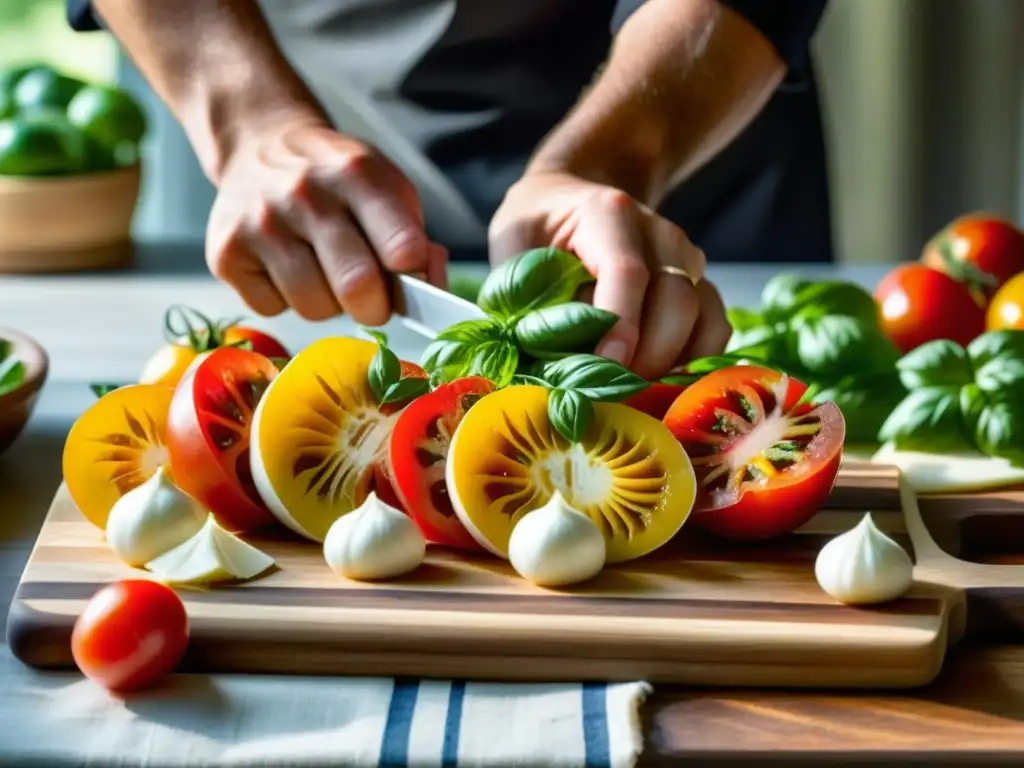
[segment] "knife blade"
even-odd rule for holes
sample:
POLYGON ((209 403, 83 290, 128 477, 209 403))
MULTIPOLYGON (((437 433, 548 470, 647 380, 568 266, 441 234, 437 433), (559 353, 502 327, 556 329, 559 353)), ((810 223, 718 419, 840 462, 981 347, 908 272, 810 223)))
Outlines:
POLYGON ((437 334, 458 322, 483 319, 486 315, 477 305, 410 275, 399 274, 392 276, 392 307, 396 318, 411 330, 432 340, 437 334))

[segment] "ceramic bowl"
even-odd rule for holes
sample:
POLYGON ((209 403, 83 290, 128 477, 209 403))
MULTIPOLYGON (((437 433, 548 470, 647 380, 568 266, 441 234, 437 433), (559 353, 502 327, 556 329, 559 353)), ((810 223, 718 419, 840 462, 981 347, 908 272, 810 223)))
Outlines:
POLYGON ((141 180, 140 165, 136 165, 116 171, 66 177, 0 177, 0 273, 32 273, 89 270, 124 266, 132 260, 131 226, 138 200, 141 180))
POLYGON ((23 384, 14 391, 0 395, 0 456, 8 449, 22 432, 33 410, 48 373, 48 357, 44 349, 33 339, 13 329, 0 327, 0 338, 13 343, 13 354, 25 365, 25 374, 23 384))

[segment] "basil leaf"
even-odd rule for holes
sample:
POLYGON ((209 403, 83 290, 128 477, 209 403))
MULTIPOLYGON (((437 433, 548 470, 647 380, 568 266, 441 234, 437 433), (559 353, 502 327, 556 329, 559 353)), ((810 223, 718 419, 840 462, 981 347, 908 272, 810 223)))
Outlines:
POLYGON ((523 351, 539 359, 553 359, 574 353, 591 352, 618 320, 617 314, 580 302, 571 302, 529 312, 519 320, 514 329, 515 337, 523 351))
POLYGON ((966 435, 959 399, 959 387, 930 387, 911 391, 896 407, 879 430, 878 442, 892 442, 897 449, 935 453, 953 453, 974 448, 973 443, 966 435))
POLYGON ((981 390, 993 400, 1014 401, 1024 401, 1024 359, 1016 357, 1005 356, 991 359, 977 370, 974 381, 981 390))
POLYGON ((996 358, 1010 357, 1024 360, 1024 331, 1018 330, 1000 330, 985 333, 979 336, 969 343, 966 349, 967 353, 975 368, 980 368, 996 358))
POLYGON ((398 403, 414 399, 426 394, 430 391, 430 385, 428 380, 420 378, 410 377, 401 379, 390 386, 379 401, 381 405, 393 403, 398 403))
POLYGON ((992 403, 980 410, 973 434, 979 450, 990 456, 1005 459, 1018 466, 1024 465, 1024 431, 1021 411, 1006 401, 992 403))
POLYGON ((396 354, 387 347, 387 337, 383 333, 363 328, 363 330, 377 342, 377 352, 369 365, 368 378, 369 384, 378 402, 382 402, 385 394, 393 384, 397 383, 401 377, 401 363, 396 354))
POLYGON ((489 379, 499 388, 509 385, 518 368, 519 358, 519 351, 513 342, 506 341, 492 341, 475 347, 475 352, 466 375, 479 375, 489 379))
POLYGON ((619 364, 597 355, 579 354, 544 365, 542 376, 552 387, 578 391, 591 400, 607 402, 618 402, 648 388, 650 383, 619 364))
POLYGON ((665 376, 658 380, 661 383, 676 386, 687 387, 699 380, 706 374, 700 373, 692 374, 676 374, 665 376))
POLYGON ((822 281, 808 284, 799 290, 794 298, 801 313, 819 316, 832 315, 841 315, 854 318, 868 327, 879 326, 879 314, 877 304, 873 296, 861 286, 854 283, 842 281, 822 281))
POLYGON ((826 374, 851 371, 864 356, 865 344, 863 326, 853 318, 840 315, 828 315, 820 317, 796 317, 792 324, 794 352, 802 368, 816 374, 826 374))
POLYGON ((780 274, 770 279, 763 288, 761 295, 761 308, 763 315, 768 322, 775 322, 786 319, 802 305, 799 295, 801 291, 811 284, 811 282, 794 274, 780 274))
POLYGON ((480 293, 484 280, 481 278, 458 274, 454 274, 449 277, 447 290, 452 294, 471 302, 476 303, 480 293))
POLYGON ((556 388, 549 393, 548 404, 548 415, 552 425, 562 436, 574 443, 582 440, 591 424, 594 416, 594 408, 591 400, 577 390, 567 390, 556 388))
POLYGON ((749 357, 755 357, 766 361, 770 360, 782 362, 790 359, 788 338, 789 330, 786 324, 780 323, 775 325, 764 325, 743 331, 734 331, 726 347, 726 352, 733 353, 742 352, 749 357))
POLYGON ((491 341, 505 339, 504 325, 499 321, 489 318, 485 319, 463 321, 453 325, 436 335, 435 340, 444 341, 452 341, 464 344, 479 344, 491 341))
POLYGON ((14 344, 8 340, 0 338, 0 396, 15 390, 23 384, 25 375, 25 367, 23 363, 13 356, 14 344))
POLYGON ((861 377, 853 376, 844 377, 830 386, 823 387, 811 396, 811 402, 818 404, 828 401, 834 402, 843 414, 846 427, 846 443, 865 444, 875 443, 879 432, 886 420, 907 393, 895 372, 887 375, 877 375, 861 377))
POLYGON ((727 309, 727 318, 734 331, 745 332, 764 327, 766 323, 763 315, 753 310, 741 307, 733 307, 727 309))
POLYGON ((952 340, 938 339, 926 343, 912 350, 899 359, 896 364, 902 384, 911 390, 923 387, 940 386, 963 386, 972 382, 974 377, 972 366, 965 350, 952 340))
POLYGON ((550 385, 548 382, 541 378, 526 374, 517 374, 512 379, 512 385, 528 385, 539 386, 550 389, 550 385))
POLYGON ((527 251, 493 270, 485 280, 478 297, 478 305, 488 313, 506 320, 515 319, 529 311, 572 301, 579 287, 595 280, 575 255, 555 248, 543 248, 527 251))

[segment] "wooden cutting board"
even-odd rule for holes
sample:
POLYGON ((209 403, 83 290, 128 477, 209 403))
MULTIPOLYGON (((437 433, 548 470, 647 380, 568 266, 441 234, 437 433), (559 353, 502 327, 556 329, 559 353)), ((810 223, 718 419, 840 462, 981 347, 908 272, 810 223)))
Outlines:
MULTIPOLYGON (((812 573, 815 556, 828 538, 855 525, 866 507, 853 508, 858 492, 877 501, 875 521, 909 549, 917 548, 917 533, 930 557, 936 556, 928 532, 898 509, 900 490, 896 469, 852 466, 844 470, 830 506, 796 534, 771 544, 731 545, 685 530, 673 543, 643 560, 609 568, 590 584, 561 592, 532 587, 497 559, 432 549, 425 565, 410 578, 381 584, 351 583, 330 573, 316 544, 287 537, 254 541, 277 559, 279 570, 245 585, 182 592, 190 617, 193 637, 183 670, 437 677, 510 680, 645 680, 709 685, 902 688, 926 683, 939 672, 948 646, 963 634, 964 592, 941 579, 923 580, 904 597, 885 606, 862 608, 840 606, 819 589, 812 573)), ((7 636, 13 653, 26 664, 44 668, 71 666, 69 639, 74 620, 90 595, 111 580, 145 575, 118 562, 104 544, 101 532, 86 522, 62 487, 47 517, 12 604, 7 636)))

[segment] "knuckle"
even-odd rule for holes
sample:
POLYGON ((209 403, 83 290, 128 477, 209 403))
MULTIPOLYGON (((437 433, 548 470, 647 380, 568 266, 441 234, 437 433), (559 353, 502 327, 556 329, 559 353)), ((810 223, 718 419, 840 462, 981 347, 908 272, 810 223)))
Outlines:
POLYGON ((362 178, 368 176, 376 164, 377 157, 375 152, 370 147, 360 146, 348 149, 340 153, 333 164, 332 170, 337 175, 344 178, 362 178))
POLYGON ((332 287, 336 294, 343 297, 352 296, 368 289, 377 278, 376 270, 373 264, 369 263, 362 259, 351 259, 339 263, 332 271, 331 280, 332 287))
POLYGON ((206 258, 211 274, 222 281, 228 281, 233 273, 233 265, 239 256, 239 251, 244 245, 242 237, 237 229, 232 229, 223 238, 211 239, 208 244, 206 258))
POLYGON ((261 200, 257 204, 252 217, 252 226, 253 234, 259 236, 270 237, 274 235, 278 229, 277 220, 277 213, 275 207, 269 201, 261 200))
POLYGON ((424 233, 412 227, 403 227, 396 230, 387 236, 383 244, 381 257, 387 266, 396 271, 410 271, 425 268, 426 264, 427 244, 426 238, 424 233))
POLYGON ((613 270, 615 275, 615 279, 637 284, 646 284, 650 279, 650 271, 645 263, 639 259, 632 256, 624 256, 620 255, 615 258, 613 262, 613 270))
POLYGON ((618 189, 609 187, 603 189, 596 193, 594 201, 599 207, 610 210, 624 210, 634 207, 635 203, 632 197, 625 192, 618 189))

